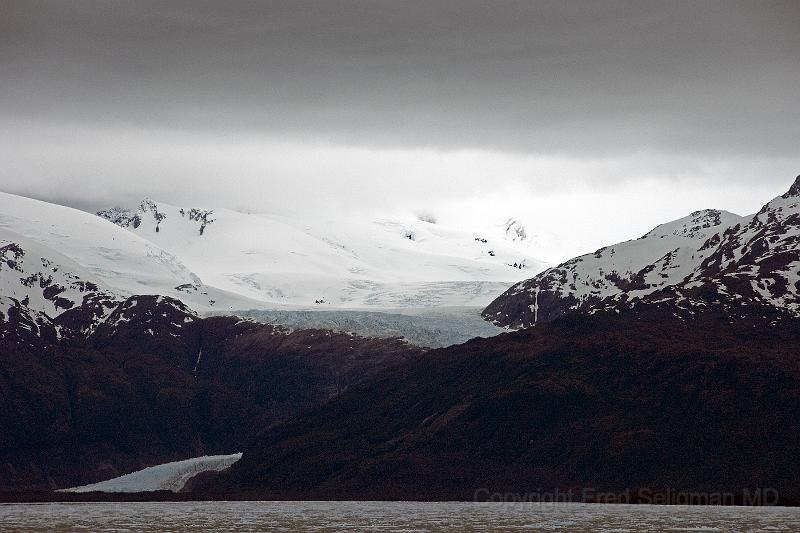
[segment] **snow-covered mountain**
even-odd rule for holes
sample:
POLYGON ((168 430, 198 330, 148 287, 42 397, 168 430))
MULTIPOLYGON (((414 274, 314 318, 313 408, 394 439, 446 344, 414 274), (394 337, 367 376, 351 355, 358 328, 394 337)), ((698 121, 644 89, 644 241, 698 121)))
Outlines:
POLYGON ((717 303, 729 306, 762 304, 796 313, 800 308, 800 176, 789 191, 765 205, 758 213, 745 218, 719 210, 698 211, 686 217, 660 226, 638 239, 613 245, 570 260, 513 286, 484 309, 484 317, 498 325, 524 327, 553 320, 572 310, 622 309, 645 303, 670 304, 677 310, 688 310, 717 303))
POLYGON ((135 295, 157 295, 177 298, 199 314, 222 313, 250 309, 328 309, 345 308, 378 309, 485 305, 514 282, 540 271, 545 265, 532 257, 524 226, 515 220, 474 231, 457 230, 440 225, 427 216, 374 220, 347 218, 314 223, 276 216, 246 214, 224 209, 182 208, 144 199, 136 210, 114 208, 100 212, 98 216, 79 210, 0 192, 0 310, 6 318, 12 308, 19 317, 31 315, 24 323, 36 324, 46 317, 57 332, 91 333, 126 299, 135 295))
POLYGON ((12 299, 33 310, 55 318, 76 307, 89 303, 94 304, 97 316, 104 316, 122 300, 134 294, 150 294, 176 297, 200 312, 258 307, 256 303, 245 297, 208 286, 177 257, 149 241, 102 218, 79 210, 0 192, 0 293, 8 306, 12 299))
POLYGON ((484 305, 515 281, 528 277, 547 266, 533 257, 522 225, 511 218, 506 224, 470 231, 450 228, 437 224, 429 217, 404 217, 373 220, 345 217, 334 220, 299 220, 273 215, 246 214, 226 209, 180 207, 145 199, 136 210, 114 208, 97 213, 177 258, 206 284, 259 302, 302 307, 385 308, 484 305))

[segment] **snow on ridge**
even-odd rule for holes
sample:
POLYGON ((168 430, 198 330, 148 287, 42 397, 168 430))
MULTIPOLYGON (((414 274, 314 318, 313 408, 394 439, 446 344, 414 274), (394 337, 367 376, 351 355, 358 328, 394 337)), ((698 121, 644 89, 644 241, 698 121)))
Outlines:
MULTIPOLYGON (((15 277, 9 269, 0 268, 0 294, 16 297, 53 318, 68 308, 80 305, 89 292, 80 287, 95 286, 96 292, 104 294, 104 299, 121 301, 131 295, 144 294, 172 296, 181 300, 197 311, 225 310, 258 307, 258 302, 238 294, 208 286, 175 255, 150 241, 101 217, 71 208, 0 192, 0 241, 5 245, 13 243, 25 250, 24 265, 15 277), (47 287, 41 285, 41 279, 50 280, 47 287), (48 295, 42 297, 45 288, 48 295)), ((129 214, 117 208, 109 217, 130 220, 129 214)))
POLYGON ((166 463, 150 467, 112 479, 84 486, 62 489, 58 492, 73 492, 77 493, 94 492, 109 492, 124 493, 167 490, 174 492, 179 492, 191 478, 202 472, 223 470, 229 467, 241 458, 242 452, 237 454, 204 456, 179 461, 166 463))
POLYGON ((75 209, 5 193, 0 193, 0 228, 13 232, 40 246, 59 252, 91 273, 94 282, 97 278, 121 294, 135 294, 151 288, 173 287, 182 283, 196 283, 199 279, 175 257, 152 243, 101 218, 75 209))
POLYGON ((743 217, 723 210, 707 209, 694 212, 687 216, 658 226, 646 234, 643 238, 652 237, 662 237, 670 235, 681 236, 694 239, 707 239, 722 230, 746 219, 743 217))
POLYGON ((626 292, 643 295, 669 284, 677 283, 691 273, 704 257, 702 246, 711 235, 739 221, 743 217, 722 211, 708 210, 695 212, 685 217, 659 226, 638 239, 626 241, 602 248, 593 253, 577 257, 539 275, 535 280, 541 279, 543 287, 536 283, 523 282, 519 287, 532 292, 543 288, 584 301, 591 298, 604 298, 626 292))
POLYGON ((85 268, 62 254, 6 229, 0 228, 0 295, 14 298, 30 309, 46 314, 52 319, 66 311, 89 301, 110 306, 119 299, 116 293, 85 268))
POLYGON ((770 201, 756 214, 744 217, 718 210, 701 210, 677 220, 660 225, 638 239, 612 245, 570 260, 517 284, 490 304, 482 316, 498 325, 520 327, 530 326, 540 321, 550 321, 571 310, 619 309, 643 302, 673 302, 676 307, 685 308, 707 306, 700 293, 726 301, 745 300, 800 313, 800 176, 789 192, 770 201), (672 291, 671 296, 648 297, 661 289, 672 291))

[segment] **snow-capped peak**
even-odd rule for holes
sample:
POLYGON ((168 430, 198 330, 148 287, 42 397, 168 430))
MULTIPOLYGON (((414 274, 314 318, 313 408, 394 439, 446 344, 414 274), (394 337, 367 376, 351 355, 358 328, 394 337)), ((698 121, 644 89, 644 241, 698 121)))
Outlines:
POLYGON ((688 216, 659 226, 639 239, 602 248, 595 253, 575 258, 514 286, 485 308, 484 317, 499 325, 527 326, 556 319, 567 312, 576 310, 592 312, 598 309, 617 309, 649 302, 670 303, 677 309, 687 310, 725 302, 733 308, 740 305, 763 305, 794 313, 800 312, 800 176, 787 193, 772 200, 754 215, 742 217, 720 210, 696 211, 688 216))
POLYGON ((689 215, 671 222, 665 223, 658 226, 646 234, 643 238, 654 237, 661 237, 669 235, 674 236, 685 237, 693 239, 706 239, 718 232, 720 228, 724 228, 741 221, 743 217, 729 212, 715 209, 707 209, 693 212, 689 215))

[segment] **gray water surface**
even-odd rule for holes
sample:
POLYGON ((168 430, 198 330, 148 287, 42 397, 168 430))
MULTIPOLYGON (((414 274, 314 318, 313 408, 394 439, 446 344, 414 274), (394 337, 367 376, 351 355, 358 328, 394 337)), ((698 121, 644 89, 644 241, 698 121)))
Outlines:
POLYGON ((800 508, 710 507, 514 503, 312 502, 170 502, 165 503, 86 503, 0 504, 0 531, 29 532, 67 532, 86 531, 109 532, 193 532, 216 531, 256 532, 443 532, 516 531, 613 532, 800 532, 800 508))

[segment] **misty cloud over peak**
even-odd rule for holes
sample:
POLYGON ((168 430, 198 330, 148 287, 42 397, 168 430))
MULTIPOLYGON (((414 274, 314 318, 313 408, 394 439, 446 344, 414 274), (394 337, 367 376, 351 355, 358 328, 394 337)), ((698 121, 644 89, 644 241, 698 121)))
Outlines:
POLYGON ((199 205, 304 215, 350 211, 424 210, 493 222, 515 215, 577 244, 581 250, 641 233, 656 224, 709 206, 744 213, 758 209, 757 200, 786 190, 786 180, 800 171, 800 54, 800 9, 797 2, 515 1, 213 1, 0 1, 0 190, 67 204, 91 211, 152 196, 179 205, 199 205))

